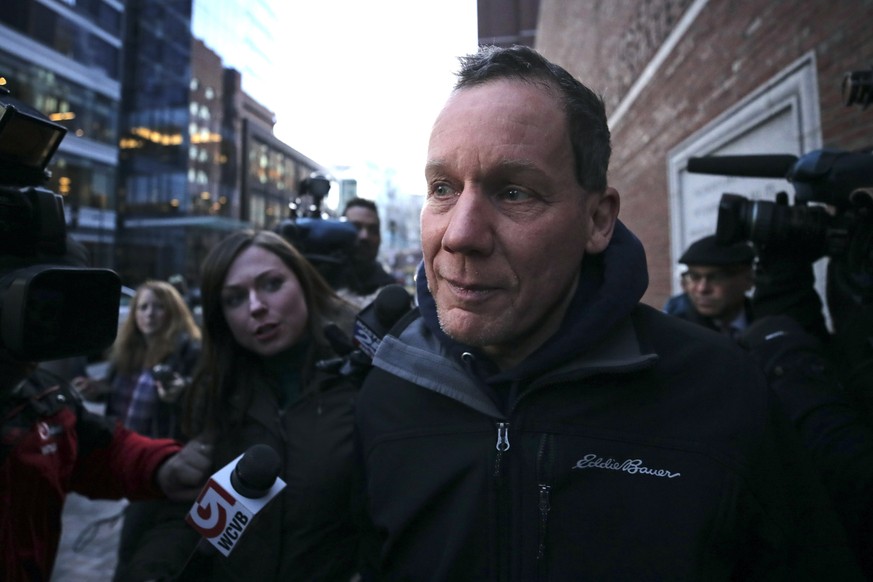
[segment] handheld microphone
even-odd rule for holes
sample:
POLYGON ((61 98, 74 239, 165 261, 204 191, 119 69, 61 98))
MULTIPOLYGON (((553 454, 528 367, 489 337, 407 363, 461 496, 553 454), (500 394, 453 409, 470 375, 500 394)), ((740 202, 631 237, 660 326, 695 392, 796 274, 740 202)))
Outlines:
POLYGON ((210 477, 185 519, 197 531, 226 558, 236 546, 254 516, 264 508, 287 484, 278 476, 281 464, 277 452, 268 445, 256 444, 210 477))
POLYGON ((401 284, 392 284, 383 288, 372 302, 361 310, 356 318, 353 334, 353 343, 372 360, 382 339, 393 325, 412 308, 412 297, 401 284))

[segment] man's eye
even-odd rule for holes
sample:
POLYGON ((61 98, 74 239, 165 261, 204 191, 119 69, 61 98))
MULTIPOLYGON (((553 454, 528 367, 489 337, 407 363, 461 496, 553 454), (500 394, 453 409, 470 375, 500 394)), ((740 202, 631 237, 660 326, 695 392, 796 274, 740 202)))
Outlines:
POLYGON ((531 196, 526 192, 516 188, 510 188, 501 192, 498 196, 501 200, 512 202, 518 202, 528 200, 531 196))
POLYGON ((435 198, 445 198, 455 196, 456 194, 455 190, 448 185, 443 183, 439 183, 431 186, 430 191, 430 195, 435 198))

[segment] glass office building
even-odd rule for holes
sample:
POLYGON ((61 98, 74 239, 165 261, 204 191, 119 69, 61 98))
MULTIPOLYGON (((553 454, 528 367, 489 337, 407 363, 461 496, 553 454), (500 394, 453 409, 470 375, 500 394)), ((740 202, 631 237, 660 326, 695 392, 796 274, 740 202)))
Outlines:
POLYGON ((122 30, 124 4, 115 0, 93 0, 78 2, 39 2, 31 0, 4 0, 0 16, 0 74, 12 96, 66 127, 68 132, 49 167, 53 177, 45 186, 63 196, 69 231, 89 248, 94 266, 112 266, 115 241, 115 201, 118 129, 117 113, 121 94, 122 30))
POLYGON ((194 0, 192 15, 192 32, 195 37, 202 40, 207 47, 221 57, 224 66, 238 71, 241 77, 242 89, 254 99, 268 107, 274 106, 269 100, 271 83, 276 74, 276 56, 281 54, 277 42, 278 35, 290 32, 275 29, 282 22, 275 10, 279 2, 264 0, 242 0, 226 1, 194 0))
POLYGON ((288 203, 299 181, 320 166, 272 136, 275 115, 258 101, 275 70, 270 55, 276 55, 274 30, 281 22, 267 1, 155 0, 4 0, 0 16, 0 75, 14 96, 69 129, 50 166, 52 176, 46 186, 63 196, 69 232, 90 249, 94 266, 114 268, 131 287, 148 278, 164 278, 181 272, 195 285, 203 257, 228 231, 247 226, 270 228, 288 214, 288 203))

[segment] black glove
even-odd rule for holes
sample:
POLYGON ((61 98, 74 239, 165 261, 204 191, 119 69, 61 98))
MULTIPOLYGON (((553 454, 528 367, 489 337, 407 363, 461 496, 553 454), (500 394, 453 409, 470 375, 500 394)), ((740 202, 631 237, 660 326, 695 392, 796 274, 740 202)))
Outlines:
POLYGON ((822 341, 826 341, 829 335, 824 318, 822 301, 815 287, 815 278, 812 263, 783 255, 772 252, 760 254, 755 274, 755 288, 752 298, 752 310, 755 320, 772 316, 788 316, 796 322, 806 331, 822 341))
POLYGON ((769 380, 773 375, 782 375, 787 360, 799 354, 810 355, 821 358, 823 363, 822 350, 822 344, 817 338, 805 331, 803 327, 793 318, 783 315, 775 315, 759 319, 746 329, 738 339, 739 344, 748 350, 764 371, 769 380))

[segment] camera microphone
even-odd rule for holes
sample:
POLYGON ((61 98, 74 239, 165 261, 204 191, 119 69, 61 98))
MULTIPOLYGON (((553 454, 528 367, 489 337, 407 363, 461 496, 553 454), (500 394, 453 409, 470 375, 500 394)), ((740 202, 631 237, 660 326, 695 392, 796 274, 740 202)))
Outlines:
POLYGON ((786 179, 798 159, 797 156, 785 154, 764 154, 760 155, 748 155, 692 157, 688 159, 687 171, 691 173, 744 177, 777 178, 786 179))

